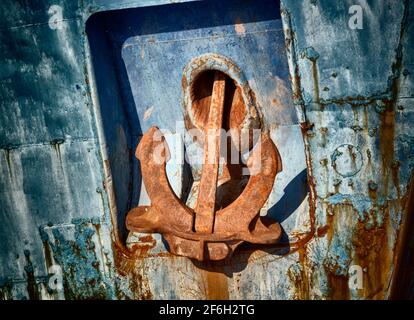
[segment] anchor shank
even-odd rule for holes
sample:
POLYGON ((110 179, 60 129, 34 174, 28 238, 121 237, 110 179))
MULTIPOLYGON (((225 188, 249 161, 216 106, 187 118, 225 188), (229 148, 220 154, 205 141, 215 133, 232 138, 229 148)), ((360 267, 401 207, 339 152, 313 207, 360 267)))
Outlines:
POLYGON ((214 224, 214 215, 219 164, 220 154, 220 131, 222 127, 225 90, 225 75, 220 72, 216 72, 215 74, 208 120, 207 125, 204 131, 204 159, 199 190, 195 212, 195 232, 213 233, 214 224))

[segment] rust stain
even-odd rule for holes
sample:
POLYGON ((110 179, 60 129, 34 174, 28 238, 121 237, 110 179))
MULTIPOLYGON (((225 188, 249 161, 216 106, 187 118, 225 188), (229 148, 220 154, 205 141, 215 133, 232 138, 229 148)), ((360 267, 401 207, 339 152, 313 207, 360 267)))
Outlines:
POLYGON ((319 237, 323 237, 328 233, 329 229, 329 224, 326 225, 321 227, 320 226, 317 230, 317 236, 319 237))
POLYGON ((148 257, 150 254, 151 249, 155 247, 156 245, 156 240, 150 235, 145 235, 147 236, 142 236, 138 238, 139 241, 132 246, 131 250, 136 258, 141 258, 148 257))
POLYGON ((349 300, 350 296, 349 291, 348 278, 344 276, 338 275, 337 275, 331 270, 326 270, 328 285, 330 289, 330 294, 329 298, 332 300, 349 300))
POLYGON ((294 78, 295 82, 297 85, 295 86, 293 95, 295 100, 297 100, 301 99, 302 95, 300 84, 301 83, 301 79, 299 71, 299 67, 297 64, 295 67, 295 74, 294 78))
POLYGON ((301 123, 301 129, 305 147, 306 162, 308 170, 307 171, 307 179, 309 187, 309 196, 308 200, 309 206, 310 230, 308 234, 302 239, 296 242, 291 244, 291 251, 293 252, 299 248, 303 247, 307 243, 314 237, 316 230, 316 201, 317 197, 316 188, 316 184, 313 175, 310 153, 310 147, 307 142, 305 132, 309 126, 313 128, 313 125, 305 124, 301 123))
MULTIPOLYGON (((143 300, 149 300, 153 298, 153 295, 150 289, 149 280, 144 276, 147 271, 147 267, 145 265, 145 259, 143 259, 139 256, 140 252, 136 252, 135 250, 128 250, 123 247, 120 247, 115 244, 114 256, 115 264, 118 273, 122 276, 127 278, 130 290, 134 295, 134 299, 143 300)), ((128 298, 122 295, 122 290, 118 290, 118 296, 121 298, 128 298)))
POLYGON ((390 292, 390 299, 402 299, 413 298, 413 293, 412 286, 414 282, 414 238, 412 235, 414 228, 414 173, 411 178, 410 188, 408 189, 407 194, 401 201, 404 212, 402 227, 398 234, 396 247, 394 251, 394 255, 393 262, 395 266, 395 270, 393 276, 393 280, 390 292))
POLYGON ((11 150, 12 149, 8 148, 4 150, 9 174, 10 178, 13 178, 12 163, 10 157, 11 150))
POLYGON ((310 300, 310 294, 311 280, 309 276, 312 272, 309 268, 307 261, 307 248, 305 244, 305 246, 297 250, 298 254, 298 262, 290 267, 287 272, 287 275, 293 284, 294 294, 293 298, 299 300, 310 300))
POLYGON ((131 291, 134 293, 134 298, 140 300, 149 300, 153 299, 153 295, 151 291, 150 292, 149 282, 147 278, 143 276, 140 272, 145 272, 145 269, 141 269, 142 267, 138 265, 135 267, 140 271, 136 271, 131 273, 130 274, 131 277, 129 282, 131 291))
POLYGON ((368 193, 371 200, 375 203, 377 200, 377 186, 375 182, 371 180, 368 183, 368 193))
POLYGON ((335 209, 331 208, 331 213, 327 215, 326 220, 327 218, 327 225, 326 223, 327 230, 326 235, 327 233, 328 244, 330 245, 332 241, 334 233, 334 213, 335 209))
POLYGON ((48 241, 43 241, 44 252, 45 262, 47 270, 53 265, 53 257, 51 249, 48 241))
POLYGON ((298 250, 299 258, 299 262, 301 266, 301 271, 300 282, 297 281, 296 286, 295 284, 296 289, 299 294, 299 299, 304 300, 309 300, 310 298, 310 280, 307 273, 307 253, 306 244, 305 246, 301 248, 298 250))
POLYGON ((312 67, 312 73, 314 88, 314 99, 316 103, 319 103, 320 101, 319 84, 319 80, 318 69, 316 61, 316 60, 311 59, 312 67))
POLYGON ((388 239, 387 235, 389 226, 389 205, 384 210, 384 221, 382 225, 376 225, 375 227, 368 229, 366 227, 366 223, 358 221, 357 229, 353 238, 353 243, 355 250, 355 255, 354 259, 355 263, 359 265, 366 270, 364 277, 363 296, 368 299, 384 299, 386 290, 388 286, 389 268, 391 260, 388 239))
POLYGON ((26 266, 25 264, 24 269, 26 276, 27 286, 27 290, 29 297, 30 300, 40 300, 41 296, 37 285, 34 266, 31 260, 31 256, 29 250, 24 250, 25 259, 26 261, 26 266))
POLYGON ((245 35, 246 31, 244 26, 240 19, 241 18, 237 18, 235 23, 234 28, 237 34, 241 36, 245 35))
POLYGON ((386 106, 385 111, 381 113, 380 120, 381 122, 379 136, 380 141, 379 146, 382 159, 382 181, 384 185, 384 189, 383 192, 384 196, 389 195, 389 178, 391 169, 394 159, 394 151, 395 129, 395 112, 393 107, 393 103, 388 103, 384 102, 386 106))
POLYGON ((117 243, 118 242, 113 242, 112 244, 114 255, 114 261, 115 267, 121 275, 126 275, 132 271, 133 270, 134 258, 134 253, 133 251, 128 249, 124 246, 117 243))
MULTIPOLYGON (((126 247, 122 239, 120 234, 120 230, 116 216, 117 212, 115 192, 114 186, 112 184, 112 178, 109 173, 111 172, 110 167, 110 163, 108 159, 104 159, 104 171, 107 176, 105 178, 103 182, 103 188, 107 194, 107 198, 109 202, 109 206, 111 223, 113 227, 112 231, 113 233, 113 240, 112 245, 115 252, 120 252, 123 256, 127 257, 131 255, 129 250, 126 247)), ((102 203, 104 209, 105 207, 105 203, 103 193, 98 191, 101 189, 97 189, 97 193, 100 193, 102 203)), ((115 259, 116 257, 119 255, 115 255, 115 259)))
MULTIPOLYGON (((337 275, 336 271, 339 267, 339 265, 332 266, 328 266, 324 265, 330 292, 329 298, 333 300, 348 300, 350 296, 348 281, 348 277, 341 275, 337 275)), ((336 217, 342 212, 349 209, 350 205, 336 205, 332 208, 328 208, 330 213, 327 216, 327 233, 328 247, 330 247, 335 233, 339 232, 337 229, 336 217)))
MULTIPOLYGON (((334 265, 330 265, 324 264, 324 267, 327 279, 329 290, 329 299, 336 300, 350 300, 350 290, 348 282, 348 277, 338 272, 341 267, 337 261, 334 265)), ((326 218, 328 227, 327 234, 328 247, 331 248, 332 243, 334 236, 341 232, 339 229, 342 223, 338 219, 340 215, 347 214, 349 217, 351 213, 355 213, 353 207, 347 204, 337 204, 339 205, 330 206, 328 209, 328 213, 326 218)), ((352 228, 352 225, 349 225, 349 228, 352 228)))
POLYGON ((61 154, 60 145, 64 143, 66 141, 63 139, 52 139, 54 140, 50 141, 50 145, 54 148, 57 157, 61 166, 62 166, 62 159, 61 154))
POLYGON ((220 263, 208 262, 203 262, 202 269, 199 269, 201 273, 203 283, 202 284, 205 294, 206 300, 229 300, 228 281, 224 268, 224 264, 220 263))
MULTIPOLYGON (((352 260, 351 264, 361 266, 365 272, 363 274, 363 288, 358 291, 358 295, 367 299, 384 299, 389 283, 391 260, 388 239, 387 235, 389 231, 389 204, 385 207, 379 209, 383 211, 384 215, 382 224, 375 222, 373 226, 368 226, 368 216, 364 221, 358 220, 354 224, 348 227, 353 229, 351 241, 353 247, 351 254, 352 260)), ((348 277, 337 273, 336 270, 341 267, 337 264, 329 267, 325 265, 325 269, 330 290, 330 298, 335 299, 350 299, 350 289, 348 283, 348 277)), ((350 205, 335 205, 332 214, 328 214, 327 219, 328 230, 327 234, 329 247, 331 245, 333 237, 338 231, 339 223, 337 217, 348 210, 352 210, 356 214, 355 209, 350 205)), ((371 215, 378 214, 382 214, 372 212, 371 215)))

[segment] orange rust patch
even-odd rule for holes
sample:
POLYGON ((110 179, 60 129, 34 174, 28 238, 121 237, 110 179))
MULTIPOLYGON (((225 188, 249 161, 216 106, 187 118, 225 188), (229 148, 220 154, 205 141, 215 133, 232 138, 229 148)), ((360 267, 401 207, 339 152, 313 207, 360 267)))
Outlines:
POLYGON ((299 272, 293 270, 289 268, 287 274, 290 280, 294 284, 295 292, 294 299, 303 300, 310 300, 310 279, 308 275, 307 254, 307 250, 306 246, 305 246, 297 250, 299 256, 298 258, 298 262, 300 266, 299 272))
POLYGON ((298 250, 299 258, 299 262, 301 265, 301 281, 300 283, 296 283, 297 292, 299 293, 299 299, 304 300, 309 300, 310 296, 309 291, 310 293, 310 280, 307 273, 307 249, 305 245, 304 247, 298 250))
MULTIPOLYGON (((333 238, 334 230, 333 222, 334 218, 334 216, 330 214, 328 214, 326 220, 327 218, 327 224, 328 228, 327 230, 328 244, 330 245, 333 238)), ((335 210, 333 207, 332 210, 335 210)))
MULTIPOLYGON (((382 299, 386 298, 391 271, 392 263, 388 239, 389 225, 389 205, 385 208, 379 208, 383 211, 383 223, 380 225, 374 224, 371 228, 367 228, 367 221, 357 221, 348 227, 353 229, 352 245, 353 245, 352 256, 353 260, 351 264, 361 266, 365 272, 363 274, 363 288, 358 292, 358 296, 368 299, 382 299)), ((349 299, 350 295, 347 276, 342 276, 335 273, 335 267, 329 268, 325 267, 329 286, 331 290, 331 299, 349 299)), ((338 225, 337 216, 344 213, 348 209, 354 210, 352 206, 346 205, 336 205, 334 208, 334 216, 328 215, 327 220, 330 227, 327 232, 329 246, 337 229, 338 225)), ((382 214, 381 212, 375 215, 382 214)))
POLYGON ((398 235, 398 240, 394 256, 395 273, 393 277, 393 281, 390 294, 391 299, 413 299, 412 286, 414 275, 414 239, 412 235, 414 228, 414 173, 411 178, 411 182, 410 187, 406 195, 402 200, 402 207, 404 207, 404 215, 402 225, 398 235))
POLYGON ((139 237, 139 241, 142 242, 146 242, 151 243, 155 245, 155 241, 156 242, 154 238, 150 235, 147 235, 139 237))
POLYGON ((327 234, 329 229, 329 225, 324 225, 326 226, 319 227, 317 230, 317 236, 319 237, 323 237, 327 234))
POLYGON ((136 258, 140 258, 149 256, 150 252, 150 250, 156 246, 156 240, 150 235, 145 235, 147 236, 143 236, 139 237, 139 242, 133 245, 131 250, 136 258))
POLYGON ((211 300, 228 300, 229 298, 228 284, 227 277, 224 272, 224 266, 220 264, 215 265, 209 265, 204 269, 200 269, 200 272, 202 272, 202 278, 204 283, 206 299, 211 300))
POLYGON ((316 63, 317 62, 313 60, 311 61, 312 65, 312 73, 314 88, 314 99, 316 103, 318 103, 320 102, 319 85, 319 81, 318 68, 316 63))
MULTIPOLYGON (((331 267, 324 266, 328 282, 328 285, 330 292, 329 298, 335 300, 348 300, 350 296, 348 281, 348 278, 345 276, 336 274, 336 270, 339 268, 339 264, 331 267)), ((340 232, 338 229, 338 222, 337 220, 340 215, 346 213, 347 210, 351 209, 353 212, 353 208, 349 205, 343 204, 344 205, 338 204, 329 209, 332 210, 332 214, 327 214, 327 233, 328 247, 332 246, 331 245, 334 234, 340 232)))
POLYGON ((333 300, 349 300, 350 297, 349 292, 348 278, 344 276, 335 275, 332 271, 328 270, 326 270, 327 277, 330 290, 330 299, 333 300))
POLYGON ((354 263, 361 266, 365 270, 364 275, 363 297, 370 299, 384 299, 387 290, 391 264, 390 250, 387 236, 388 232, 389 218, 389 209, 387 206, 384 213, 384 222, 382 226, 376 226, 367 230, 365 223, 359 221, 353 239, 353 243, 355 251, 354 263))
POLYGON ((377 190, 375 190, 369 189, 368 191, 370 199, 374 202, 376 202, 377 198, 377 190))
POLYGON ((387 108, 381 115, 381 122, 379 135, 380 143, 379 143, 382 160, 382 179, 384 186, 384 195, 388 195, 389 179, 390 170, 394 159, 394 151, 395 129, 395 113, 392 104, 387 104, 387 108))
MULTIPOLYGON (((125 251, 122 247, 118 247, 115 245, 114 255, 115 261, 115 266, 117 271, 120 275, 128 278, 129 287, 134 294, 134 299, 143 300, 149 300, 153 298, 153 296, 150 290, 149 281, 144 275, 146 271, 144 259, 137 259, 136 251, 125 251)), ((120 298, 126 298, 128 297, 120 296, 120 298)), ((121 296, 121 291, 117 293, 121 296)))

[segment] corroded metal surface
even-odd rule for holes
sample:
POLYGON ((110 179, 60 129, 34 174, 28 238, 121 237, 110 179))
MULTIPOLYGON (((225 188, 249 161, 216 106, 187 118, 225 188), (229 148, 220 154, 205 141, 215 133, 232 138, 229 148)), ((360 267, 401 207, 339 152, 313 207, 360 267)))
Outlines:
POLYGON ((204 128, 204 157, 198 197, 194 211, 196 212, 195 217, 194 228, 196 232, 205 233, 212 233, 214 229, 215 212, 217 183, 219 170, 220 150, 220 131, 222 127, 224 110, 225 90, 226 78, 224 74, 219 72, 215 72, 208 117, 204 128))
MULTIPOLYGON (((199 260, 220 260, 231 257, 234 250, 244 241, 260 244, 269 244, 276 243, 281 235, 281 229, 278 223, 269 218, 260 217, 259 212, 272 190, 276 173, 281 171, 281 161, 277 149, 267 134, 262 134, 246 164, 252 173, 246 186, 239 196, 235 201, 224 208, 216 211, 217 205, 216 199, 219 170, 221 135, 225 101, 225 89, 226 77, 223 73, 216 71, 211 96, 211 102, 204 132, 204 158, 198 197, 194 210, 189 208, 177 198, 169 183, 165 169, 170 153, 167 143, 158 128, 153 127, 144 135, 137 149, 136 156, 141 162, 142 174, 147 191, 151 200, 151 206, 142 206, 132 209, 127 216, 127 228, 132 231, 148 233, 162 233, 169 244, 170 252, 199 260), (260 170, 254 168, 259 162, 260 170)), ((232 117, 233 113, 227 116, 232 117)))
POLYGON ((290 58, 290 65, 297 108, 303 124, 309 170, 315 199, 315 228, 319 239, 312 239, 304 248, 303 275, 311 285, 305 291, 309 298, 322 297, 353 299, 376 299, 387 298, 392 294, 393 278, 397 273, 394 267, 399 257, 404 255, 399 244, 402 240, 400 230, 407 215, 412 215, 412 208, 407 208, 408 189, 413 167, 411 152, 406 148, 407 134, 404 128, 412 115, 412 108, 406 106, 413 96, 406 88, 413 88, 406 68, 410 68, 406 62, 412 59, 408 33, 412 18, 412 5, 407 1, 400 2, 395 10, 389 9, 396 4, 390 1, 381 1, 373 5, 362 6, 364 11, 372 13, 364 18, 364 29, 359 32, 353 32, 338 26, 342 23, 332 21, 332 16, 340 16, 345 25, 347 16, 343 14, 348 7, 346 2, 330 6, 326 1, 303 5, 285 0, 282 15, 284 19, 290 58), (349 285, 350 269, 356 266, 363 270, 361 287, 356 288, 349 285), (343 44, 344 38, 357 36, 358 42, 349 38, 345 43, 359 43, 349 55, 343 44), (380 20, 385 32, 380 34, 376 25, 380 20), (384 43, 379 53, 374 43, 384 43), (372 42, 368 48, 363 47, 362 42, 372 42), (335 42, 340 38, 341 44, 335 42))
MULTIPOLYGON (((245 7, 234 1, 103 0, 26 2, 6 0, 1 2, 0 169, 0 299, 61 299, 65 298, 172 299, 325 299, 338 298, 363 299, 413 296, 414 291, 409 236, 412 232, 412 174, 414 166, 413 132, 414 10, 411 1, 390 1, 361 2, 365 27, 361 30, 348 30, 349 8, 355 1, 281 1, 282 26, 275 1, 244 1, 245 7), (286 165, 261 213, 275 218, 284 230, 280 243, 258 250, 254 247, 240 248, 228 263, 198 264, 168 253, 160 236, 125 232, 125 214, 132 206, 149 204, 147 195, 139 180, 139 166, 133 155, 135 141, 156 122, 166 128, 182 118, 180 79, 183 69, 192 58, 213 52, 230 57, 240 68, 233 77, 243 88, 247 85, 252 88, 264 122, 286 165), (48 285, 53 264, 61 267, 65 291, 55 290, 48 285), (349 287, 350 267, 360 265, 363 271, 363 289, 349 287)), ((175 193, 186 198, 188 207, 195 204, 201 168, 192 169, 194 187, 188 188, 186 168, 167 165, 167 174, 175 193)), ((197 150, 186 149, 190 157, 201 157, 197 150)))

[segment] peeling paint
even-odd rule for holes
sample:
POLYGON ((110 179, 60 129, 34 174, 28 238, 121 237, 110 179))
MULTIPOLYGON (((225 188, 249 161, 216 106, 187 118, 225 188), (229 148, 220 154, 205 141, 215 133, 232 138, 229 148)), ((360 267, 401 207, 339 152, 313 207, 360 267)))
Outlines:
MULTIPOLYGON (((414 137, 412 133, 414 87, 412 79, 414 11, 411 2, 386 0, 362 5, 366 13, 363 32, 347 29, 348 3, 323 0, 306 2, 283 0, 279 18, 275 10, 260 10, 274 2, 246 3, 256 7, 252 15, 241 10, 231 10, 233 1, 211 2, 220 8, 212 21, 207 1, 126 1, 58 1, 51 7, 45 0, 23 9, 19 2, 5 1, 0 18, 2 66, 0 117, 0 219, 2 227, 0 234, 0 299, 165 299, 169 298, 216 299, 379 299, 412 294, 414 287, 410 270, 409 239, 412 210, 412 180, 414 165, 414 137), (240 253, 217 267, 200 266, 189 260, 169 255, 160 236, 129 235, 125 244, 124 215, 129 207, 147 199, 139 177, 139 166, 131 154, 146 127, 157 121, 167 126, 183 118, 181 102, 183 68, 193 58, 213 51, 235 60, 255 94, 257 106, 286 160, 295 169, 283 171, 263 212, 278 218, 286 233, 284 243, 259 250, 254 247, 241 248, 240 253), (120 15, 134 9, 135 28, 120 30, 130 22, 121 15, 113 26, 118 32, 105 34, 105 41, 119 41, 120 56, 104 54, 116 52, 115 47, 96 47, 86 26, 99 15, 114 9, 120 15), (175 18, 175 27, 161 33, 156 30, 141 38, 139 31, 149 9, 153 13, 168 11, 163 19, 153 19, 150 30, 175 18), (54 263, 62 267, 65 291, 61 294, 48 288, 49 269, 54 263), (358 264, 363 268, 363 289, 349 289, 349 267, 358 264), (161 95, 154 85, 172 65, 178 66, 166 76, 175 86, 164 85, 161 95), (196 22, 188 16, 184 26, 180 8, 191 10, 196 6, 206 9, 197 11, 196 22), (141 79, 129 92, 126 79, 141 79), (398 294, 398 283, 402 278, 405 285, 398 294), (93 51, 103 53, 94 62, 93 51), (291 198, 290 193, 301 194, 299 198, 291 198)), ((188 204, 198 191, 185 185, 181 170, 173 169, 175 189, 189 190, 188 204)), ((197 151, 186 150, 196 157, 197 151)))

